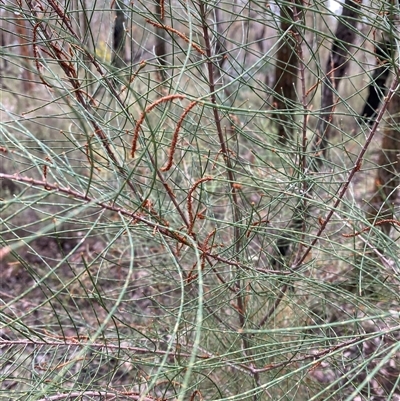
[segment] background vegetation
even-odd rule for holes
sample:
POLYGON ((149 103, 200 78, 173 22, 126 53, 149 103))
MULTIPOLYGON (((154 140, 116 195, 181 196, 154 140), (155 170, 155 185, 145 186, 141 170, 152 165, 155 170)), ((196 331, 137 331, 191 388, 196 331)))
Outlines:
POLYGON ((399 4, 395 1, 347 1, 336 12, 328 1, 231 2, 86 0, 0 1, 1 34, 0 253, 0 400, 400 400, 400 386, 398 165, 399 155, 399 4))

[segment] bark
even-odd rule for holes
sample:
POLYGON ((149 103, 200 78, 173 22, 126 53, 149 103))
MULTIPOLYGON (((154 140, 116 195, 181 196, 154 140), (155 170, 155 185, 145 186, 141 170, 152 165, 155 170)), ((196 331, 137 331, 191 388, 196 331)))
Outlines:
MULTIPOLYGON (((157 57, 158 61, 160 65, 160 72, 162 80, 165 80, 167 77, 166 68, 167 64, 166 55, 167 57, 166 43, 166 39, 165 30, 160 27, 156 27, 156 36, 155 53, 157 57)), ((163 5, 164 0, 157 0, 156 5, 156 15, 160 18, 160 22, 164 24, 164 20, 165 18, 163 10, 164 4, 163 5)))
POLYGON ((113 55, 111 64, 118 69, 123 69, 126 65, 126 58, 125 54, 126 50, 125 48, 126 40, 126 35, 124 26, 125 20, 123 1, 117 0, 115 3, 115 11, 116 15, 114 27, 113 32, 113 55))
POLYGON ((383 98, 386 94, 386 82, 390 72, 390 61, 394 54, 395 50, 392 43, 389 41, 384 40, 375 47, 375 53, 377 61, 377 68, 374 70, 371 81, 368 88, 368 96, 362 112, 361 117, 371 125, 383 98))
POLYGON ((277 57, 275 69, 274 89, 275 87, 274 105, 276 110, 280 112, 273 115, 274 120, 278 122, 278 141, 283 144, 287 142, 287 140, 293 136, 293 123, 291 113, 295 107, 297 99, 296 88, 298 77, 298 56, 296 52, 296 39, 288 31, 294 22, 294 7, 290 4, 281 6, 281 20, 280 31, 283 35, 286 31, 286 35, 277 53, 277 57))
MULTIPOLYGON (((346 0, 343 6, 343 10, 338 22, 336 30, 335 37, 327 63, 322 88, 321 111, 319 119, 316 128, 317 139, 314 143, 313 150, 320 157, 320 150, 324 156, 327 149, 327 141, 332 135, 332 127, 331 125, 332 117, 336 104, 334 100, 334 94, 337 90, 341 80, 345 75, 349 66, 348 59, 349 61, 350 50, 354 43, 357 35, 356 27, 359 17, 360 1, 354 0, 346 0)), ((322 163, 322 158, 317 157, 318 164, 322 163)))
POLYGON ((23 60, 22 83, 23 92, 27 94, 31 92, 33 87, 34 81, 33 74, 29 67, 31 62, 29 60, 32 56, 31 44, 32 40, 30 37, 29 31, 27 27, 26 21, 24 17, 19 17, 16 23, 16 31, 18 38, 20 46, 20 52, 22 60, 23 60))

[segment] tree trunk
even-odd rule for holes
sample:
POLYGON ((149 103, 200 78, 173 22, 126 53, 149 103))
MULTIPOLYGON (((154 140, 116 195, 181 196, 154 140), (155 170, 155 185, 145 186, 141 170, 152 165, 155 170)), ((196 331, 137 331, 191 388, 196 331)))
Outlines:
POLYGON ((349 65, 348 61, 350 50, 356 38, 356 26, 359 16, 359 11, 361 2, 356 0, 346 0, 343 6, 343 10, 336 29, 335 39, 333 43, 330 55, 327 62, 322 89, 321 112, 316 128, 317 140, 314 142, 313 149, 317 156, 318 166, 322 161, 321 156, 325 156, 327 148, 327 140, 332 136, 331 127, 331 122, 333 113, 336 106, 334 99, 334 93, 338 88, 340 81, 345 75, 349 65), (322 155, 318 154, 321 150, 322 155))
POLYGON ((274 88, 275 92, 274 99, 274 106, 278 112, 272 116, 278 123, 278 141, 284 145, 293 135, 293 124, 291 112, 295 107, 297 99, 296 92, 298 69, 298 56, 296 52, 296 41, 291 32, 287 32, 294 23, 294 5, 281 5, 280 12, 280 18, 281 22, 280 29, 280 33, 286 35, 277 53, 277 58, 275 68, 275 73, 274 88))
POLYGON ((368 97, 361 114, 362 119, 368 122, 371 126, 374 120, 373 119, 379 107, 381 100, 386 93, 386 86, 385 86, 390 70, 390 61, 395 53, 394 44, 389 40, 383 40, 375 46, 375 53, 377 62, 377 66, 374 71, 368 89, 368 97))
POLYGON ((113 55, 111 64, 118 69, 123 69, 126 65, 126 58, 125 51, 126 35, 124 26, 125 20, 123 1, 119 0, 116 0, 115 5, 115 11, 116 15, 113 33, 113 55))
POLYGON ((22 76, 22 85, 23 91, 26 95, 31 92, 34 82, 33 74, 29 67, 30 67, 30 57, 32 57, 32 52, 30 47, 32 40, 29 36, 29 31, 27 28, 25 17, 19 17, 16 23, 16 31, 20 45, 20 52, 23 62, 21 63, 23 67, 22 76))
MULTIPOLYGON (((165 30, 161 27, 156 27, 155 31, 156 35, 155 53, 157 57, 158 61, 160 65, 160 74, 162 80, 166 80, 167 76, 166 69, 167 64, 166 57, 167 53, 166 48, 166 43, 165 30)), ((156 14, 159 18, 161 23, 164 23, 165 16, 164 13, 164 8, 163 10, 164 5, 163 0, 157 0, 156 5, 156 14)))

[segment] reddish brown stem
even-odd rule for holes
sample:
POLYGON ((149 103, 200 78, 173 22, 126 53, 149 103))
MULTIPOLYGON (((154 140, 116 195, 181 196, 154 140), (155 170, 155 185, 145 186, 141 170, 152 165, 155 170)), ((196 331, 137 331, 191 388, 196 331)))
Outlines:
POLYGON ((212 178, 210 177, 205 177, 196 181, 195 183, 189 191, 188 194, 187 200, 187 204, 189 220, 188 235, 192 235, 193 228, 195 220, 194 218, 193 211, 193 200, 192 196, 194 191, 201 183, 212 180, 212 178))

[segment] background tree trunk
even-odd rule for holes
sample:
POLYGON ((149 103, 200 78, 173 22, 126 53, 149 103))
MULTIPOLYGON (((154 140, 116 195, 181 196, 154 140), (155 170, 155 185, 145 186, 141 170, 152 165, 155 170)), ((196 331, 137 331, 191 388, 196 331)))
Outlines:
MULTIPOLYGON (((158 59, 160 65, 160 69, 161 79, 164 80, 167 78, 166 68, 167 64, 166 58, 167 52, 166 47, 166 43, 165 30, 162 28, 157 26, 155 29, 156 36, 155 53, 158 59)), ((158 16, 161 23, 164 23, 165 18, 164 11, 163 6, 164 8, 163 0, 157 0, 156 5, 156 15, 158 16)))
POLYGON ((26 94, 31 92, 34 84, 34 80, 32 72, 30 69, 29 61, 32 56, 32 51, 30 47, 31 42, 32 42, 25 18, 23 17, 19 17, 16 23, 16 34, 17 34, 20 46, 20 51, 23 69, 22 74, 22 86, 23 90, 26 94))
POLYGON ((113 32, 113 50, 112 65, 118 69, 123 69, 126 65, 126 57, 125 53, 126 51, 125 47, 126 41, 126 35, 124 25, 125 21, 124 8, 123 1, 116 0, 115 5, 115 11, 116 15, 114 27, 113 32))
POLYGON ((386 95, 386 83, 390 70, 390 61, 395 52, 393 45, 394 46, 390 39, 385 39, 375 46, 375 51, 377 66, 374 71, 368 89, 368 96, 362 112, 360 116, 372 126, 373 118, 377 111, 381 102, 382 97, 386 95))
POLYGON ((274 90, 275 90, 274 101, 274 105, 279 113, 276 113, 273 117, 278 123, 278 141, 284 144, 289 138, 293 136, 293 123, 291 115, 291 110, 293 110, 297 101, 296 90, 298 70, 298 57, 296 51, 296 41, 291 32, 287 32, 294 23, 294 10, 292 5, 281 5, 280 11, 281 15, 280 35, 287 33, 277 53, 275 69, 274 90))
MULTIPOLYGON (((321 113, 316 128, 317 139, 313 146, 315 153, 319 155, 320 149, 323 156, 326 153, 327 141, 331 136, 331 127, 332 115, 336 106, 334 99, 334 93, 338 88, 341 80, 346 74, 349 64, 348 62, 350 50, 356 38, 356 26, 359 18, 360 2, 352 0, 346 0, 343 6, 343 10, 338 22, 335 35, 335 39, 332 45, 331 52, 326 65, 325 76, 323 80, 321 106, 321 113)), ((317 156, 317 161, 322 162, 321 158, 317 156)))

